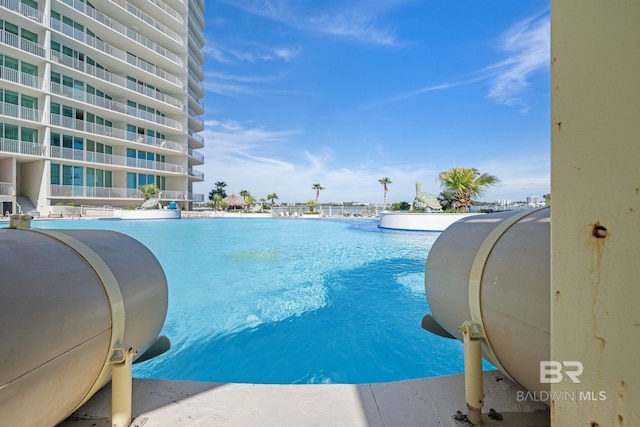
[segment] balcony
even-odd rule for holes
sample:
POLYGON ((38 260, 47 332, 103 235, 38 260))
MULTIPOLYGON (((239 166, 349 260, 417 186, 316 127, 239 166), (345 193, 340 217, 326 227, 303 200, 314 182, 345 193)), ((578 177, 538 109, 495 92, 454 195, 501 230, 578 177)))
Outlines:
POLYGON ((201 134, 195 134, 190 131, 189 132, 189 138, 191 143, 190 146, 194 146, 191 148, 200 148, 204 147, 205 144, 204 139, 201 134))
POLYGON ((10 139, 0 138, 0 152, 4 152, 11 153, 28 155, 37 156, 44 156, 46 151, 44 145, 36 143, 22 141, 10 139))
POLYGON ((152 122, 166 126, 182 131, 184 130, 183 124, 173 119, 140 110, 136 108, 130 106, 126 106, 127 115, 136 117, 152 122))
POLYGON ((188 193, 187 198, 189 200, 195 202, 204 202, 204 194, 194 193, 188 193))
MULTIPOLYGON (((125 62, 149 73, 153 74, 166 81, 181 88, 184 87, 183 82, 178 77, 147 62, 133 56, 124 51, 96 38, 76 29, 71 26, 51 17, 51 28, 104 53, 112 57, 117 58, 125 62)), ((182 109, 182 105, 177 99, 173 98, 175 101, 171 102, 171 105, 179 105, 182 109)), ((50 56, 54 57, 54 51, 50 56)), ((56 57, 60 56, 58 52, 56 57)))
POLYGON ((37 76, 29 74, 24 73, 4 66, 0 66, 0 80, 8 81, 26 86, 33 88, 40 89, 43 87, 43 80, 37 76))
POLYGON ((189 156, 202 163, 204 163, 204 156, 203 154, 198 152, 191 149, 189 149, 188 152, 189 156))
POLYGON ((0 115, 8 116, 10 117, 17 118, 34 122, 41 122, 43 113, 42 111, 30 108, 25 107, 21 107, 17 105, 4 102, 0 102, 0 115))
POLYGON ((198 171, 192 168, 188 168, 188 174, 189 176, 200 180, 204 180, 204 173, 200 171, 198 171))
POLYGON ((184 128, 183 124, 173 119, 167 117, 145 112, 118 102, 93 95, 52 81, 51 86, 51 92, 72 99, 87 103, 99 107, 136 117, 182 131, 184 128))
POLYGON ((193 8, 189 8, 189 18, 194 19, 198 24, 201 29, 204 28, 204 11, 199 3, 199 2, 196 1, 189 4, 195 6, 194 10, 195 9, 197 9, 197 14, 191 9, 193 8))
POLYGON ((182 145, 176 142, 142 135, 122 129, 102 125, 56 114, 50 114, 50 125, 57 126, 101 136, 105 136, 129 141, 184 153, 185 151, 182 145))
MULTIPOLYGON (((125 188, 103 187, 96 187, 65 185, 50 185, 50 194, 52 198, 88 198, 111 199, 124 199, 143 200, 144 197, 141 191, 137 189, 125 188)), ((203 194, 193 194, 182 191, 168 190, 161 190, 160 200, 185 200, 200 201, 204 200, 203 194)))
POLYGON ((99 153, 56 146, 50 146, 50 158, 70 160, 91 163, 114 166, 143 169, 182 174, 186 171, 182 166, 176 164, 128 157, 109 154, 99 153))
POLYGON ((161 139, 144 135, 139 134, 134 132, 127 132, 127 140, 141 144, 149 145, 161 148, 163 148, 182 153, 186 152, 185 151, 184 147, 180 144, 176 142, 164 139, 161 139))
MULTIPOLYGON (((172 39, 182 45, 183 41, 179 34, 164 25, 132 4, 125 0, 110 0, 111 2, 116 4, 141 20, 145 22, 159 31, 172 39)), ((180 16, 179 18, 175 18, 180 21, 180 24, 184 24, 180 16)))
POLYGON ((0 196, 10 196, 15 195, 15 192, 14 187, 12 183, 4 182, 0 182, 0 196))
POLYGON ((0 30, 0 43, 6 44, 38 56, 44 58, 46 52, 44 46, 39 44, 20 37, 12 33, 8 32, 4 30, 0 30))
POLYGON ((84 14, 96 21, 138 43, 153 51, 181 67, 184 65, 182 60, 179 56, 157 44, 133 30, 103 14, 94 8, 78 0, 62 0, 62 2, 84 14))
POLYGON ((37 22, 41 24, 44 22, 44 14, 37 9, 27 5, 18 0, 0 0, 0 6, 10 10, 20 15, 24 16, 37 22))
POLYGON ((168 15, 177 21, 182 28, 184 20, 181 14, 180 14, 174 9, 161 0, 150 0, 150 2, 163 11, 168 15))
POLYGON ((113 84, 130 90, 148 97, 165 103, 171 106, 184 110, 184 104, 177 99, 160 92, 154 91, 130 81, 121 76, 85 63, 67 55, 55 51, 51 51, 51 60, 92 76, 113 84))

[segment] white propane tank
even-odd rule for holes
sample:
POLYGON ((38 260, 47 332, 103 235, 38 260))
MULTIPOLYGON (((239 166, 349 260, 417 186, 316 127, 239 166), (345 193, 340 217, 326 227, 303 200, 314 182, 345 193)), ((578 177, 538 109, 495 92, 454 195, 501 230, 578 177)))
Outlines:
POLYGON ((485 336, 482 341, 483 355, 505 374, 530 391, 549 391, 549 384, 540 382, 540 362, 550 359, 550 208, 541 209, 478 215, 459 220, 444 231, 434 243, 427 257, 425 272, 425 290, 431 314, 423 318, 423 327, 441 335, 449 335, 462 341, 463 337, 458 329, 466 320, 481 325, 485 336))
POLYGON ((137 357, 141 357, 157 341, 167 313, 168 297, 167 281, 163 269, 151 251, 134 239, 118 232, 99 230, 48 230, 18 227, 0 229, 0 426, 53 426, 62 421, 109 381, 111 373, 110 359, 116 350, 128 345, 138 350, 137 357))

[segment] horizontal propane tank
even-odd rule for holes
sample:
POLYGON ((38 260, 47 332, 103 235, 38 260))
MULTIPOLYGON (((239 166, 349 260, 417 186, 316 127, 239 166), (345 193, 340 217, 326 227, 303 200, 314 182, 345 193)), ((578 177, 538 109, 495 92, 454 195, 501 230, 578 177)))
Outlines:
POLYGON ((463 340, 459 327, 466 321, 474 322, 483 334, 482 343, 483 355, 504 373, 529 391, 549 391, 549 384, 540 382, 540 362, 550 360, 550 208, 533 210, 508 212, 480 215, 461 219, 449 227, 437 238, 428 254, 425 271, 425 291, 431 314, 423 317, 423 327, 437 334, 463 340))
POLYGON ((111 373, 110 359, 127 345, 138 350, 137 357, 149 358, 148 349, 158 347, 157 342, 167 343, 166 338, 157 340, 167 314, 168 296, 167 282, 163 269, 151 251, 135 239, 117 232, 100 230, 49 230, 29 228, 29 218, 15 216, 9 228, 0 229, 0 424, 8 426, 53 426, 62 421, 109 381, 111 373))

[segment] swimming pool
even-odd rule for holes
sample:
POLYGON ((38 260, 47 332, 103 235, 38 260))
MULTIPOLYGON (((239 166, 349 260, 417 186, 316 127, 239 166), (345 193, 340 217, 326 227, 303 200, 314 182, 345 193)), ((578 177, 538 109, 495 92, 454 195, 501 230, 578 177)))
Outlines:
POLYGON ((77 221, 34 221, 31 226, 39 228, 88 228, 120 231, 141 241, 155 254, 164 268, 169 285, 169 310, 163 331, 172 341, 171 351, 133 368, 136 377, 226 382, 277 383, 360 383, 392 381, 463 372, 462 343, 435 336, 421 329, 419 320, 428 310, 424 292, 424 265, 427 254, 438 233, 381 231, 375 220, 275 219, 184 219, 144 221, 107 220, 77 221))

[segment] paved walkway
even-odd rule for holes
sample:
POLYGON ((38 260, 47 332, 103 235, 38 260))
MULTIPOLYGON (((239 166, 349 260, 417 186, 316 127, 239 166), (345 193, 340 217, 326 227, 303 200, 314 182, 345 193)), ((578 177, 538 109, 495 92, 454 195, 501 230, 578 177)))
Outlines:
MULTIPOLYGON (((469 424, 453 419, 457 411, 466 413, 464 394, 464 379, 462 375, 455 375, 399 382, 355 385, 335 384, 309 385, 281 385, 237 384, 134 379, 133 388, 133 427, 216 427, 220 426, 245 427, 303 427, 307 426, 352 427, 469 426, 469 424)), ((484 372, 485 406, 484 410, 485 426, 518 427, 549 426, 549 410, 540 403, 519 401, 518 394, 522 389, 496 371, 484 372), (503 421, 494 421, 487 416, 491 407, 503 416, 503 421)), ((111 389, 108 385, 58 427, 109 427, 111 389)))

